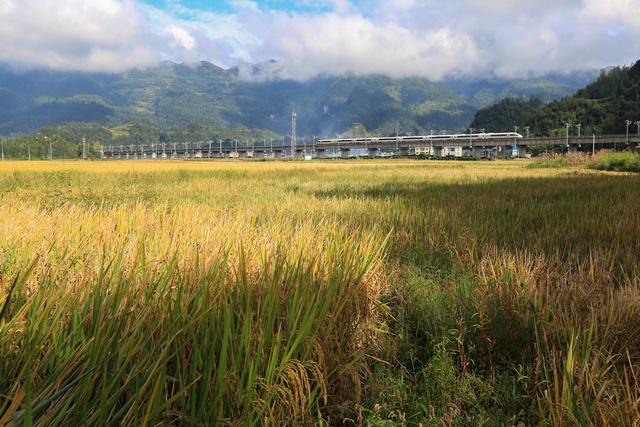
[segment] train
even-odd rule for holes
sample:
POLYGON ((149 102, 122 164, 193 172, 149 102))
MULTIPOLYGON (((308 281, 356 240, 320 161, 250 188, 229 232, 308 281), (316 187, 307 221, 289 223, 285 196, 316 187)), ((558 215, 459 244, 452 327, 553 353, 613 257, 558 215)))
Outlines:
POLYGON ((505 139, 510 140, 523 138, 523 136, 516 132, 504 132, 500 133, 486 133, 464 134, 438 135, 416 136, 379 137, 355 138, 346 138, 324 139, 318 140, 317 143, 327 144, 350 143, 383 143, 409 141, 413 142, 420 141, 447 141, 456 140, 467 141, 493 139, 505 139))

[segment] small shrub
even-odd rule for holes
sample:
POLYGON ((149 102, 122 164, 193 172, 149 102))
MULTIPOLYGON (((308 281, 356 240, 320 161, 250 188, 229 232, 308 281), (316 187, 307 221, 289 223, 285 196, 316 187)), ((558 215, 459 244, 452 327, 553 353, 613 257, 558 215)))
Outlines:
POLYGON ((626 172, 633 172, 640 173, 640 154, 625 152, 619 153, 609 153, 605 156, 598 157, 587 165, 588 168, 600 170, 626 172))

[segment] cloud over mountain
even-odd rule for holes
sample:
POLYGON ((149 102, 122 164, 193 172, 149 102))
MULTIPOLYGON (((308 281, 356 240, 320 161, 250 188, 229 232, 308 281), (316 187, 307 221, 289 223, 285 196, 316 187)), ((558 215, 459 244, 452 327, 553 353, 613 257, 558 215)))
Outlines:
POLYGON ((280 77, 305 79, 321 73, 382 73, 397 77, 420 76, 437 80, 449 75, 515 76, 607 66, 611 64, 628 63, 640 56, 640 10, 638 0, 483 0, 362 0, 356 3, 348 0, 304 1, 295 9, 273 6, 279 2, 227 1, 224 9, 191 8, 172 0, 152 3, 130 0, 0 0, 0 60, 31 67, 49 67, 55 69, 114 72, 133 67, 146 67, 164 59, 188 62, 208 60, 224 66, 278 60, 280 77))

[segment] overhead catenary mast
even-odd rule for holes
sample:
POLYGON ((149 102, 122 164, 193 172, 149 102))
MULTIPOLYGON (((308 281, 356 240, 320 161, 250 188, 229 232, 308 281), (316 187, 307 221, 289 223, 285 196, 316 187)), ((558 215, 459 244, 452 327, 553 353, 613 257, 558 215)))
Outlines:
POLYGON ((292 115, 292 123, 291 144, 291 159, 295 158, 296 135, 296 120, 297 116, 295 110, 293 110, 292 115))

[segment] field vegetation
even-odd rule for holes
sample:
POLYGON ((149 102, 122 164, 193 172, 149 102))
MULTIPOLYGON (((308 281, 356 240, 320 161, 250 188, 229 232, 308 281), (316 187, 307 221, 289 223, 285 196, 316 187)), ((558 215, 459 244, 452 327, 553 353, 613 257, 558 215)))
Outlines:
POLYGON ((273 162, 231 161, 106 161, 0 162, 0 425, 159 424, 318 425, 518 425, 638 425, 640 406, 640 176, 591 170, 580 167, 530 169, 522 162, 451 162, 400 160, 273 162))
POLYGON ((581 152, 571 154, 545 153, 537 157, 527 165, 527 168, 535 169, 548 168, 586 168, 606 171, 625 172, 640 172, 640 154, 627 151, 623 152, 615 152, 608 150, 602 150, 594 155, 581 152))
POLYGON ((640 173, 640 153, 634 153, 622 152, 620 153, 612 153, 606 156, 600 156, 596 158, 588 164, 589 168, 601 170, 625 172, 633 172, 640 173))

